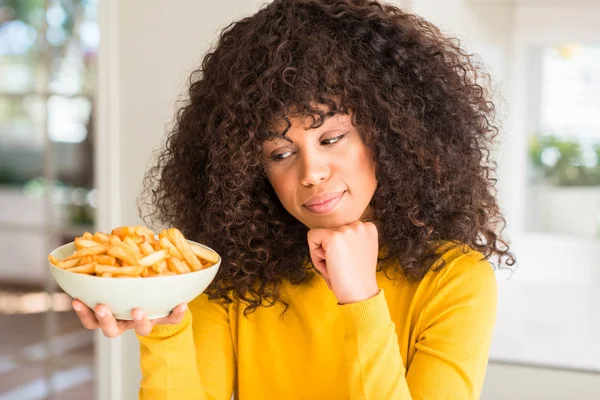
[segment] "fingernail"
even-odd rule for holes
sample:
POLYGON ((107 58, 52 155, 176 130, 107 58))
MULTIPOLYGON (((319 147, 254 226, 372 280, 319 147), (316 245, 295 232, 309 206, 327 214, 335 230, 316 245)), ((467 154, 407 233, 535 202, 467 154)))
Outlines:
POLYGON ((138 321, 142 319, 142 317, 138 314, 137 314, 133 316, 134 320, 138 321))
POLYGON ((182 311, 186 311, 187 307, 187 304, 183 304, 182 309, 182 311))
POLYGON ((100 317, 104 317, 106 314, 104 310, 101 310, 97 312, 97 315, 100 317))
POLYGON ((81 305, 78 303, 77 303, 73 305, 73 308, 77 311, 81 311, 82 309, 81 305))

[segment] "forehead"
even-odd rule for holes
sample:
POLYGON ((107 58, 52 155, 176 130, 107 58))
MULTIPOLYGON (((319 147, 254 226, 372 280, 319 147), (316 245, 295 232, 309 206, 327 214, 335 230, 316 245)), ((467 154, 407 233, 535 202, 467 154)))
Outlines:
POLYGON ((287 134, 291 131, 317 129, 324 129, 341 125, 350 125, 352 121, 352 117, 351 114, 336 113, 324 113, 324 118, 317 114, 313 115, 307 115, 291 116, 272 123, 274 135, 279 136, 287 134))

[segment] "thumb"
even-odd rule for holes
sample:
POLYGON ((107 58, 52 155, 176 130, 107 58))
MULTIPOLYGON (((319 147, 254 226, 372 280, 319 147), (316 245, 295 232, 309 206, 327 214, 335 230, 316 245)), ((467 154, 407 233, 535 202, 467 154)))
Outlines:
POLYGON ((325 280, 330 290, 331 290, 331 284, 327 270, 326 257, 326 252, 323 246, 323 243, 330 233, 328 230, 322 229, 310 229, 307 235, 308 246, 312 262, 315 268, 325 280))
POLYGON ((313 264, 320 274, 328 278, 327 268, 326 261, 325 252, 321 247, 315 248, 310 250, 310 254, 311 258, 313 264))
POLYGON ((329 289, 331 290, 331 284, 328 273, 326 265, 325 255, 325 251, 321 248, 313 250, 310 251, 312 261, 315 268, 325 281, 329 289))

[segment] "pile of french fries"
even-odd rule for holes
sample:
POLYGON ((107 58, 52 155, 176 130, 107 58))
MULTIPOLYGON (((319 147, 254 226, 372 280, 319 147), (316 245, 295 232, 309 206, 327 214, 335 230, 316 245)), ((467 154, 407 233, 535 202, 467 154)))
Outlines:
POLYGON ((80 237, 76 238, 74 242, 76 250, 72 255, 61 261, 49 254, 49 261, 57 267, 72 272, 111 278, 151 277, 183 274, 207 268, 218 262, 219 258, 218 254, 196 244, 187 242, 183 234, 176 228, 162 230, 157 237, 153 231, 143 226, 123 226, 112 230, 110 234, 99 232, 93 234, 86 232, 80 237))

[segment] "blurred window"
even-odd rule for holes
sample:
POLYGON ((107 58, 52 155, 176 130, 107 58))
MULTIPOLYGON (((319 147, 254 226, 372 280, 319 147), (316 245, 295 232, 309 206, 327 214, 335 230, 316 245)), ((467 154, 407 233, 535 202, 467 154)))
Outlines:
POLYGON ((528 116, 529 138, 529 175, 530 189, 528 195, 528 231, 566 234, 584 237, 598 237, 600 233, 600 45, 565 44, 560 46, 543 46, 530 48, 528 116))
POLYGON ((0 260, 0 315, 6 341, 0 349, 0 356, 5 362, 1 368, 0 393, 6 394, 3 398, 91 398, 93 394, 93 333, 82 328, 74 313, 69 311, 69 297, 57 290, 48 270, 46 255, 54 248, 93 228, 96 202, 93 175, 94 103, 99 32, 96 0, 0 0, 0 253, 7 255, 0 260))
MULTIPOLYGON (((78 225, 90 226, 94 219, 94 205, 87 201, 82 203, 78 198, 93 199, 93 101, 96 88, 96 60, 99 41, 99 30, 97 20, 97 2, 93 0, 32 0, 26 1, 10 0, 0 2, 0 193, 20 191, 23 196, 34 197, 42 201, 46 190, 52 191, 49 195, 54 205, 52 210, 46 210, 47 217, 53 224, 69 230, 78 225)), ((0 215, 0 229, 11 217, 0 215)))

